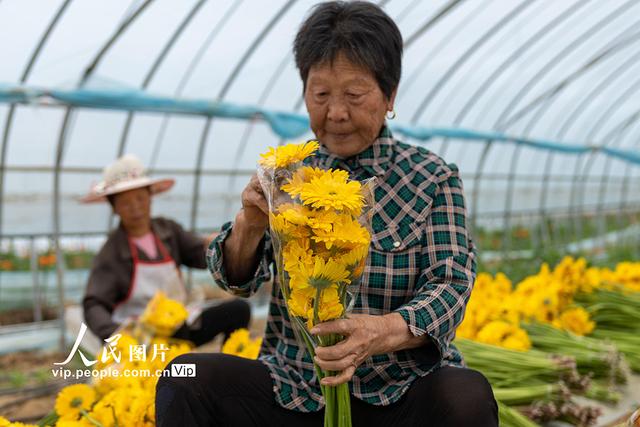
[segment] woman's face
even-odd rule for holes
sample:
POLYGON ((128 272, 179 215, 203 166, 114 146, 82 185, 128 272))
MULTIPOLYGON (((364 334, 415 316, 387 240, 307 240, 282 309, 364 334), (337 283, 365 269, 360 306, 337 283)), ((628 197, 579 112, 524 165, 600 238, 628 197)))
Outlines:
POLYGON ((304 97, 310 120, 312 129, 318 139, 331 153, 343 158, 351 157, 363 151, 373 144, 383 125, 386 112, 393 110, 395 89, 390 100, 383 94, 375 78, 369 70, 351 62, 344 55, 340 55, 330 64, 313 65, 309 70, 304 97))
POLYGON ((145 187, 116 194, 113 199, 113 210, 121 219, 124 226, 127 231, 135 231, 144 230, 149 227, 150 221, 150 203, 151 197, 149 188, 145 187))

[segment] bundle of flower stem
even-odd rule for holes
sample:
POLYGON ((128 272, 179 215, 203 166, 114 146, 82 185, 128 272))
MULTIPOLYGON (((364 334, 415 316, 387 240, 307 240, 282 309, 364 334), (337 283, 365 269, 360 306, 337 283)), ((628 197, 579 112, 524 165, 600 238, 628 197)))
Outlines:
POLYGON ((538 427, 539 425, 528 418, 521 413, 516 409, 510 407, 503 403, 498 399, 496 399, 498 404, 498 411, 500 426, 505 427, 538 427))
POLYGON ((510 406, 527 405, 533 402, 544 401, 566 401, 570 399, 571 394, 567 387, 561 382, 555 383, 520 386, 504 388, 496 387, 492 388, 496 399, 506 405, 510 406))
POLYGON ((589 337, 579 336, 567 331, 558 329, 548 324, 533 322, 521 325, 527 332, 533 345, 537 349, 548 353, 568 355, 575 359, 578 372, 584 375, 588 375, 595 379, 606 379, 613 385, 627 382, 628 370, 623 357, 616 347, 610 343, 589 337))
POLYGON ((604 289, 597 289, 590 293, 580 293, 575 296, 575 301, 587 309, 598 328, 610 330, 629 331, 630 328, 640 329, 640 292, 624 292, 622 287, 614 290, 604 289))
POLYGON ((615 404, 619 402, 621 398, 620 392, 616 391, 610 383, 610 382, 601 380, 597 380, 591 382, 587 390, 585 391, 584 396, 591 399, 607 403, 615 404))
POLYGON ((488 379, 493 387, 504 388, 520 386, 529 386, 554 383, 566 378, 576 378, 577 374, 575 361, 572 357, 564 356, 552 356, 547 353, 535 350, 523 351, 510 350, 465 339, 457 338, 455 344, 464 356, 466 362, 469 367, 481 371, 488 379))
MULTIPOLYGON (((515 406, 530 418, 542 421, 554 419, 589 420, 587 424, 592 422, 597 414, 593 408, 579 405, 572 401, 572 393, 567 384, 583 394, 586 388, 588 377, 580 376, 576 370, 575 360, 569 356, 556 356, 538 350, 516 351, 463 339, 456 339, 455 344, 461 351, 469 367, 481 371, 491 383, 496 399, 503 404, 515 406)), ((518 423, 509 419, 505 421, 501 419, 502 425, 512 425, 507 422, 518 423)), ((506 416, 514 416, 511 411, 506 416)))
POLYGON ((613 288, 611 289, 597 289, 590 293, 581 293, 575 296, 575 301, 584 307, 590 314, 592 318, 596 323, 596 329, 592 332, 591 337, 612 342, 624 354, 629 366, 633 371, 640 372, 640 293, 627 291, 622 288, 613 288))
POLYGON ((599 327, 590 335, 595 339, 611 342, 622 352, 629 367, 635 372, 640 372, 640 329, 634 329, 630 328, 624 332, 617 330, 608 329, 599 327))

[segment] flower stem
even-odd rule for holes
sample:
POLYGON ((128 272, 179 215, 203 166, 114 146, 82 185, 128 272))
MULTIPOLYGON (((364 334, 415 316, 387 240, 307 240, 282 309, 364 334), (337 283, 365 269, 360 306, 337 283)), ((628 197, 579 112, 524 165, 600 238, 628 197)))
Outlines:
POLYGON ((86 418, 89 422, 98 427, 105 427, 101 423, 89 415, 89 414, 85 409, 81 409, 80 412, 82 416, 86 418))

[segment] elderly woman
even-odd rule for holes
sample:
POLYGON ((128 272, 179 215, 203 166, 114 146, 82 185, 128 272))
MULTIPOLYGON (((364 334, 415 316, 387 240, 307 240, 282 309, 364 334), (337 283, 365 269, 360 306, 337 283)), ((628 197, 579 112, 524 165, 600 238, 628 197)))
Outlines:
MULTIPOLYGON (((174 184, 174 179, 153 179, 147 176, 139 159, 132 155, 124 155, 106 168, 103 181, 97 185, 82 200, 86 203, 109 201, 113 211, 120 219, 120 224, 110 235, 94 260, 83 301, 84 317, 89 329, 101 339, 107 338, 129 319, 138 317, 156 292, 162 291, 171 297, 185 302, 187 295, 179 267, 183 265, 194 268, 206 268, 205 249, 206 243, 204 239, 183 229, 180 225, 168 218, 151 218, 151 203, 153 195, 169 190, 174 184)), ((246 301, 235 299, 209 308, 194 307, 193 318, 181 327, 173 336, 192 341, 196 347, 210 341, 217 335, 223 333, 227 336, 236 329, 247 327, 250 320, 250 308, 246 301)))
MULTIPOLYGON (((475 276, 475 251, 466 226, 464 197, 457 169, 429 151, 396 141, 386 126, 385 115, 394 115, 394 101, 401 73, 402 39, 396 24, 377 6, 364 2, 331 2, 318 5, 300 28, 294 43, 295 60, 301 76, 311 127, 322 146, 310 164, 324 168, 342 168, 358 179, 377 177, 372 243, 353 316, 320 324, 310 332, 318 334, 339 333, 347 338, 336 346, 317 348, 316 361, 323 369, 340 372, 336 376, 323 378, 322 384, 333 385, 350 382, 353 425, 497 426, 497 408, 490 386, 480 373, 464 368, 462 358, 451 341, 463 316, 475 276)), ((187 425, 290 426, 323 425, 323 400, 310 357, 296 340, 278 283, 274 285, 265 336, 259 359, 255 361, 225 355, 197 354, 181 356, 171 363, 196 363, 197 378, 162 378, 157 387, 157 420, 159 426, 187 425)), ((207 260, 215 281, 234 294, 249 296, 272 276, 273 252, 268 232, 268 207, 255 175, 242 194, 242 209, 211 244, 207 260)))

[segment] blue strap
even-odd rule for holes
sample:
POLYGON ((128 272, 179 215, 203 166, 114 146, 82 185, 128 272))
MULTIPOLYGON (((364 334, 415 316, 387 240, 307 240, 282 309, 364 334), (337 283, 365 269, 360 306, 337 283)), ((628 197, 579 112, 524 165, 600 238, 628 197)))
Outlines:
MULTIPOLYGON (((97 89, 81 88, 64 90, 0 84, 0 103, 44 103, 52 99, 58 103, 69 106, 124 111, 140 111, 228 118, 246 120, 256 118, 260 118, 267 122, 274 133, 285 139, 298 138, 309 132, 309 118, 305 115, 225 102, 216 102, 200 99, 182 99, 153 95, 139 90, 126 88, 108 89, 97 89)), ((636 150, 614 148, 603 146, 595 146, 513 136, 499 132, 481 131, 459 128, 431 128, 398 124, 389 124, 391 130, 405 136, 425 143, 434 138, 444 138, 480 142, 508 143, 521 145, 536 149, 547 150, 571 154, 583 154, 592 151, 598 151, 605 155, 636 164, 640 164, 640 153, 636 150)))

